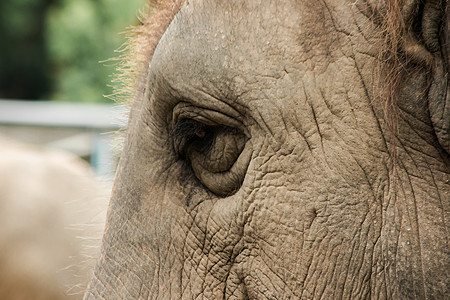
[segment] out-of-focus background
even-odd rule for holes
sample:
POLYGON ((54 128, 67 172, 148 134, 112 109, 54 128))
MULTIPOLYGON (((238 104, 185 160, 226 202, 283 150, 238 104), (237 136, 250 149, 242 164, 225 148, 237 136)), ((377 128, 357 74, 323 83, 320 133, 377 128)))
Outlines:
POLYGON ((114 63, 107 60, 119 54, 114 52, 124 44, 126 27, 139 24, 139 12, 144 6, 146 0, 1 0, 0 5, 0 299, 80 299, 92 270, 104 225, 107 204, 120 151, 115 144, 115 131, 126 124, 126 107, 116 105, 106 96, 112 94, 111 77, 114 72, 114 63))
POLYGON ((125 122, 123 117, 125 108, 121 107, 113 108, 114 104, 107 96, 112 94, 111 77, 114 72, 114 61, 107 61, 117 55, 125 39, 124 33, 128 26, 138 25, 138 11, 144 7, 144 0, 2 0, 0 4, 0 133, 27 143, 40 144, 67 150, 89 161, 97 174, 111 176, 114 171, 109 163, 112 158, 107 145, 108 138, 103 133, 115 130, 125 122))

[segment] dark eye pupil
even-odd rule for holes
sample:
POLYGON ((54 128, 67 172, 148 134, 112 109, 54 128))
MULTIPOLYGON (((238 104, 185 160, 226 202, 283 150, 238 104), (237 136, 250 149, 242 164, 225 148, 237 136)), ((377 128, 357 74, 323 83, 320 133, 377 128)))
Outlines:
POLYGON ((184 157, 188 148, 190 148, 198 152, 204 151, 208 151, 208 149, 212 144, 214 135, 214 131, 212 127, 206 125, 191 119, 183 119, 176 125, 173 131, 175 152, 176 151, 180 157, 184 157))
POLYGON ((199 138, 204 138, 206 135, 206 130, 204 128, 200 128, 195 131, 195 135, 199 138))

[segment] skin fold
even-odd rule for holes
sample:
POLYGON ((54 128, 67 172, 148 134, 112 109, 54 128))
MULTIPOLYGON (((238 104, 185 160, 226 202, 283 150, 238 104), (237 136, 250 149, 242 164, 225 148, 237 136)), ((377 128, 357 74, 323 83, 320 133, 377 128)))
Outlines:
MULTIPOLYGON (((152 58, 144 93, 133 103, 127 139, 113 190, 101 255, 85 299, 441 299, 449 294, 448 229, 450 189, 450 158, 443 141, 446 137, 445 125, 438 135, 433 124, 442 123, 449 104, 443 51, 426 52, 435 65, 429 67, 429 58, 414 61, 397 88, 396 136, 385 122, 384 91, 377 70, 383 30, 374 18, 383 9, 378 3, 353 1, 237 1, 196 0, 186 2, 164 33, 152 58), (440 119, 429 106, 442 113, 440 119)), ((411 11, 410 21, 424 8, 411 11)))

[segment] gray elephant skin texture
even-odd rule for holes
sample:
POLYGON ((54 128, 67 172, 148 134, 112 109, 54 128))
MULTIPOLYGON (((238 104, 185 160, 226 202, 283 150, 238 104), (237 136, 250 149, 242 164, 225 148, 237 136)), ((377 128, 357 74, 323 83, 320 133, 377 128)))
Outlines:
POLYGON ((449 18, 447 1, 359 1, 191 0, 182 2, 155 1, 142 27, 135 32, 136 62, 144 66, 137 74, 126 139, 110 203, 101 253, 85 299, 443 299, 450 295, 448 229, 450 190, 450 106, 448 77, 449 61, 449 18))

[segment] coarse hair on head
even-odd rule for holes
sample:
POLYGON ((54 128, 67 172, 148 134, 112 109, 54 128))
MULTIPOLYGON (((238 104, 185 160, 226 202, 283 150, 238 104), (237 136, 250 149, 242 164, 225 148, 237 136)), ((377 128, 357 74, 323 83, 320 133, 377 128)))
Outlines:
POLYGON ((120 104, 131 105, 144 88, 147 75, 149 71, 151 58, 161 38, 174 17, 180 9, 185 0, 148 0, 144 8, 140 13, 139 19, 140 25, 129 27, 125 33, 126 37, 126 42, 116 51, 120 55, 109 60, 116 63, 116 72, 113 77, 112 81, 114 89, 113 94, 106 96, 120 104))

